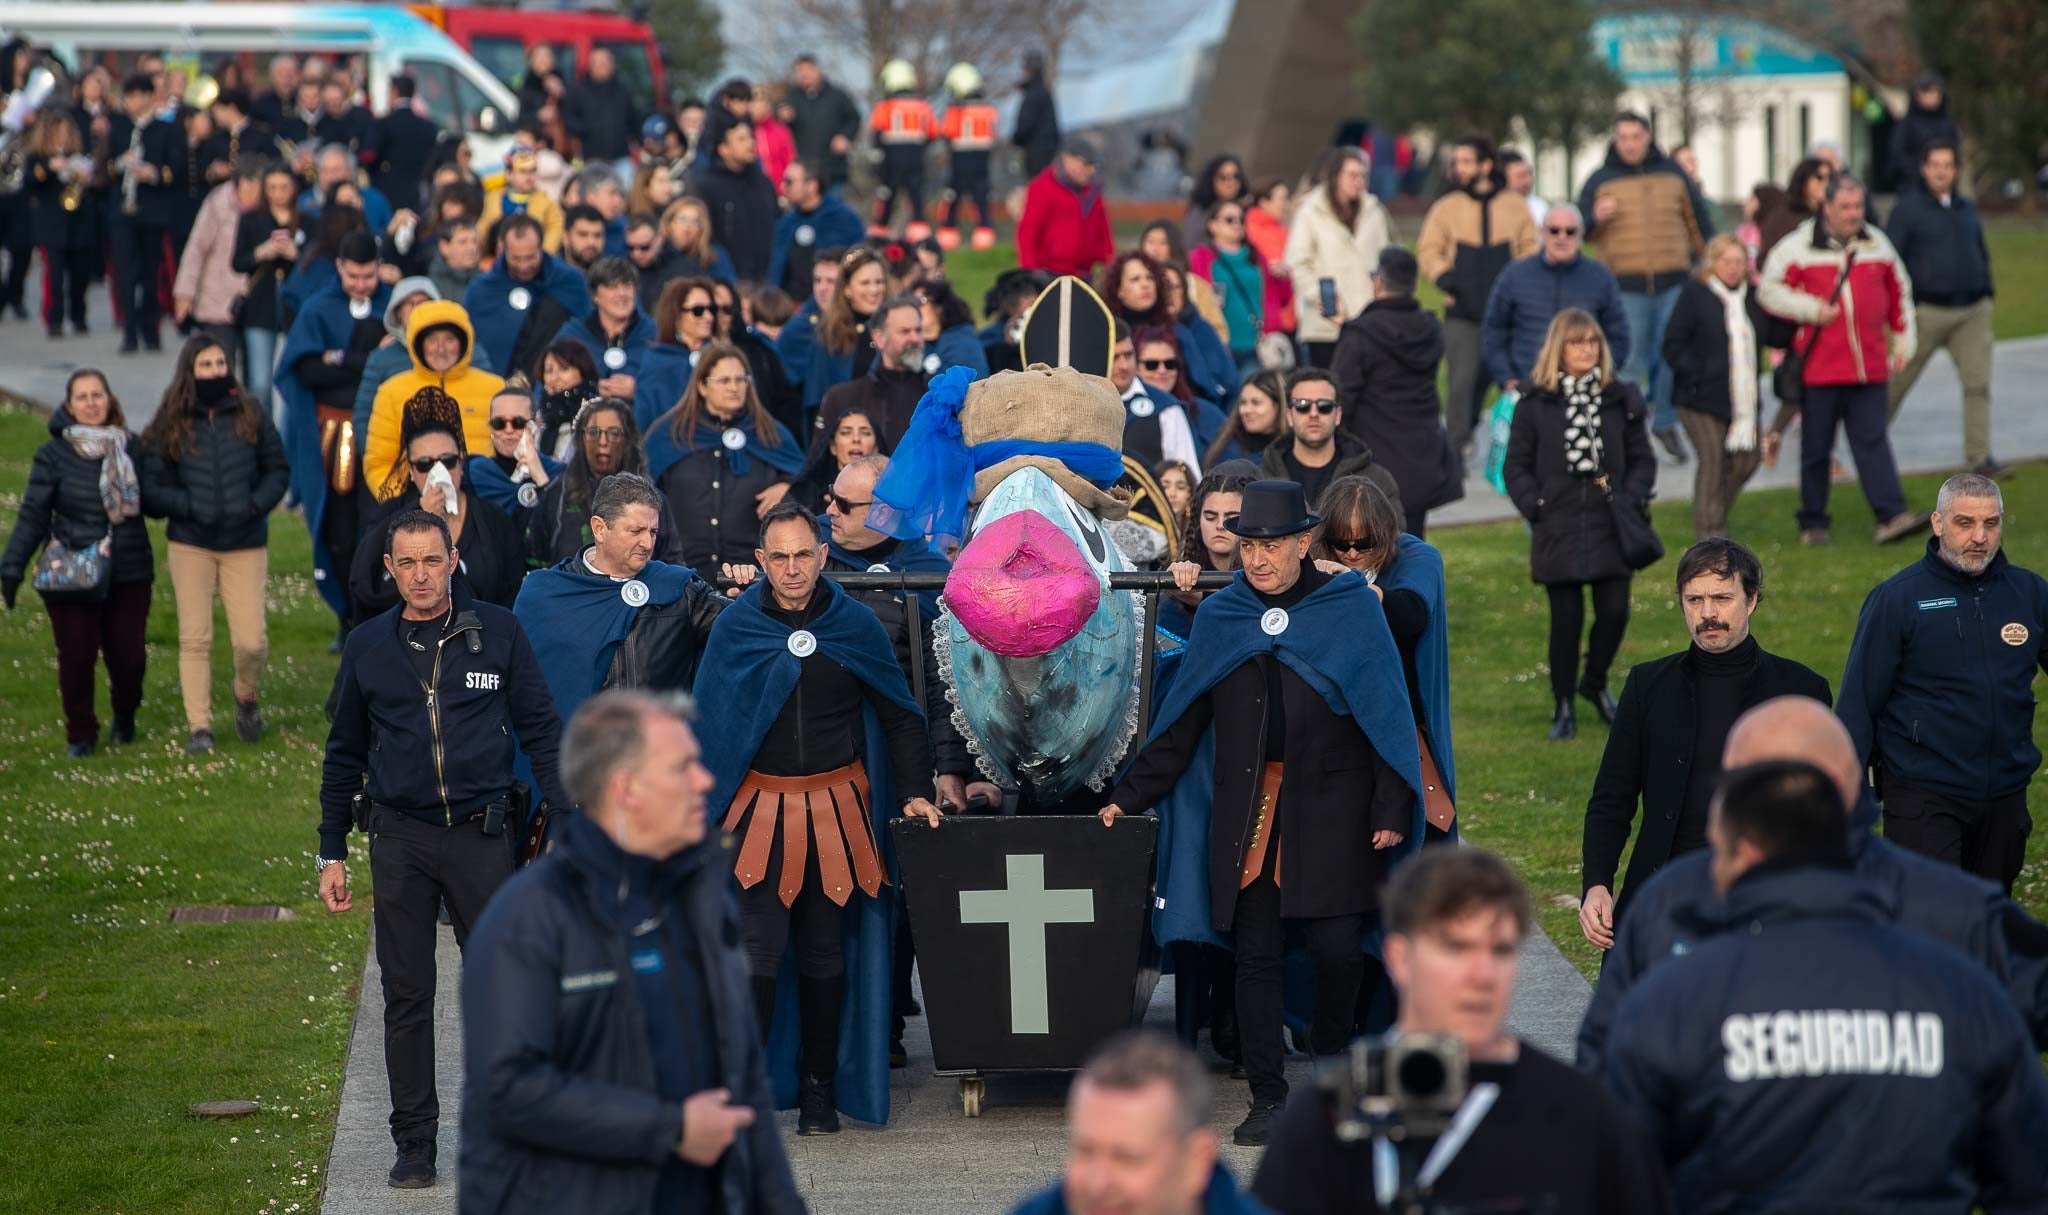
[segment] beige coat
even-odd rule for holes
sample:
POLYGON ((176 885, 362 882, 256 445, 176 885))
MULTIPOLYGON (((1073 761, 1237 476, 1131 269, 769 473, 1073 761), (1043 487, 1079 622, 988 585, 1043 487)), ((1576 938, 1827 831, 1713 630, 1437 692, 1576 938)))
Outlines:
POLYGON ((220 325, 232 324, 232 302, 245 290, 246 276, 232 270, 240 208, 233 179, 216 186, 206 197, 191 228, 183 255, 179 259, 173 287, 174 298, 193 300, 192 315, 201 323, 220 325))
POLYGON ((1336 342, 1342 323, 1360 314, 1373 299, 1371 276, 1382 248, 1393 241, 1387 214, 1378 199, 1368 193, 1363 197, 1356 226, 1347 230, 1331 208, 1327 184, 1309 192, 1295 212, 1284 255, 1294 284, 1298 320, 1297 337, 1304 342, 1336 342), (1338 300, 1339 316, 1330 319, 1321 314, 1319 279, 1334 279, 1338 300))

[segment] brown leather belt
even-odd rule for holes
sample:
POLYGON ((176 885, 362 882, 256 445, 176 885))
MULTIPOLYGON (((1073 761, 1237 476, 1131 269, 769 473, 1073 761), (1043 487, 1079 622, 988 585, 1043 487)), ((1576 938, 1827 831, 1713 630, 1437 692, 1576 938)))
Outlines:
POLYGON ((347 410, 319 404, 317 411, 322 459, 329 488, 337 493, 348 494, 354 490, 358 459, 352 412, 347 410))
MULTIPOLYGON (((1241 872, 1240 889, 1249 886, 1264 871, 1267 849, 1278 829, 1277 803, 1284 772, 1284 763, 1267 761, 1263 769, 1250 842, 1241 872)), ((1281 853, 1276 847, 1273 862, 1273 879, 1276 886, 1280 884, 1281 853)))
POLYGON ((1455 819, 1456 810, 1431 751, 1426 734, 1418 727, 1417 737, 1427 823, 1442 831, 1448 831, 1455 819))
POLYGON ((749 770, 737 791, 722 826, 726 832, 738 834, 743 819, 747 822, 734 870, 743 888, 752 888, 765 878, 776 833, 783 838, 784 856, 777 892, 785 907, 790 906, 802 888, 809 846, 814 838, 824 894, 838 905, 845 905, 856 883, 871 898, 888 880, 881 866, 867 810, 871 794, 865 767, 858 761, 838 769, 805 777, 770 776, 749 770))

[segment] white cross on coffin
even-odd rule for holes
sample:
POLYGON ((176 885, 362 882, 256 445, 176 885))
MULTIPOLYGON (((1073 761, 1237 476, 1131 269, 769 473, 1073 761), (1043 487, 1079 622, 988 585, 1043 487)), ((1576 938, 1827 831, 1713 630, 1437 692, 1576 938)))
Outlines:
POLYGON ((1046 930, 1053 923, 1095 923, 1092 889, 1084 888, 1046 890, 1043 853, 1006 856, 1007 889, 960 891, 960 915, 962 924, 1002 923, 1008 925, 1012 1034, 1045 1034, 1050 1032, 1046 930))

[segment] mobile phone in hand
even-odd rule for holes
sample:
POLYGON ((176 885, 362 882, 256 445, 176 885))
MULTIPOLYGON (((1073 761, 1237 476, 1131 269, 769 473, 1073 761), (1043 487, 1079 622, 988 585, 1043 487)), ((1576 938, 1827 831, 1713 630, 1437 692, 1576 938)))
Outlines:
POLYGON ((1321 314, 1326 317, 1335 318, 1338 313, 1338 306, 1336 286, 1334 279, 1330 277, 1322 277, 1318 284, 1320 299, 1321 314))

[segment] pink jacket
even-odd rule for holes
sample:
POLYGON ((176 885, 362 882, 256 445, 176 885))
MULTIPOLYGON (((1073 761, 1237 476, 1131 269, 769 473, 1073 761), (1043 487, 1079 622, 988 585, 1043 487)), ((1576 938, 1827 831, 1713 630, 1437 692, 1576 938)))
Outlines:
POLYGON ((232 323, 232 302, 245 291, 246 276, 233 270, 232 265, 240 208, 233 179, 218 185, 207 195, 194 222, 175 275, 173 297, 193 300, 192 315, 201 323, 224 325, 232 323))
POLYGON ((758 147, 758 156, 762 170, 776 186, 777 194, 781 194, 783 173, 796 156, 793 134, 787 125, 771 115, 753 121, 758 147))

